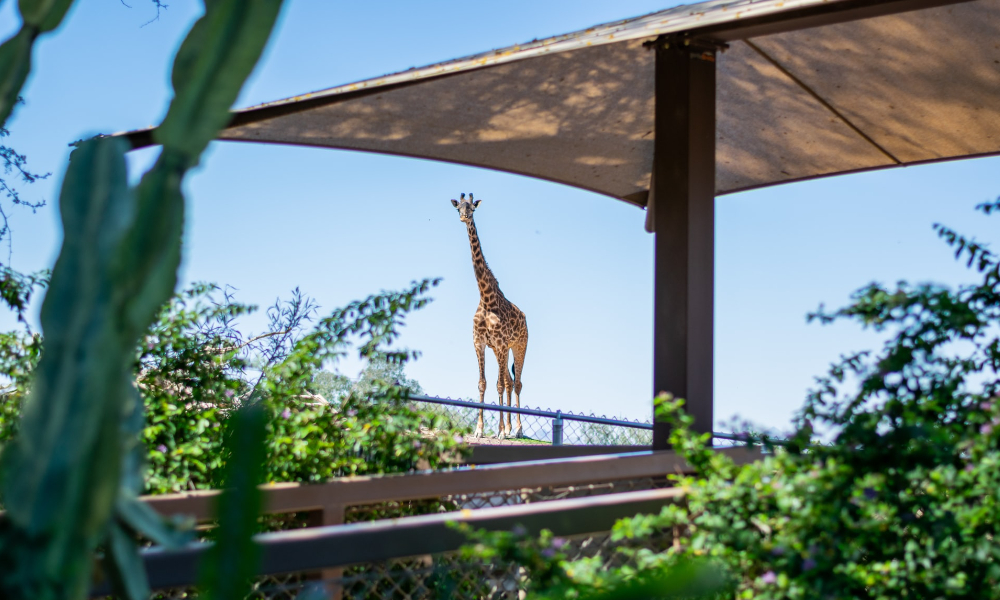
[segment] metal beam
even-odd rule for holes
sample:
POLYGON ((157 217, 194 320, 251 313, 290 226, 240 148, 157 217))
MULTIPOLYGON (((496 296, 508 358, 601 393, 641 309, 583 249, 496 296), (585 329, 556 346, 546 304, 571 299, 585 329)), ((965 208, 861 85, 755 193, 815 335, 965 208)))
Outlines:
MULTIPOLYGON (((656 42, 655 93, 655 135, 649 221, 655 233, 654 334, 654 393, 667 392, 687 400, 687 410, 695 419, 695 430, 711 433, 713 421, 713 335, 715 147, 715 48, 695 41, 662 38, 656 42)), ((654 449, 668 448, 669 428, 663 423, 654 422, 654 449)))

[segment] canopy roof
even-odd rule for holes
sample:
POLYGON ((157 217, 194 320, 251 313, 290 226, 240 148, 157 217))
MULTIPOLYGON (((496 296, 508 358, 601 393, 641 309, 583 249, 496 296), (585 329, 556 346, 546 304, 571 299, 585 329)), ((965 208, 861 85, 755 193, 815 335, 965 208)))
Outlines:
MULTIPOLYGON (((645 205, 653 158, 654 54, 643 43, 665 34, 706 38, 730 43, 717 59, 716 192, 721 194, 821 176, 1000 152, 1000 0, 979 0, 957 3, 946 0, 718 0, 665 10, 654 14, 240 110, 220 139, 331 147, 419 157, 497 169, 559 182, 645 205)), ((139 145, 149 141, 148 132, 135 132, 132 141, 139 145)))

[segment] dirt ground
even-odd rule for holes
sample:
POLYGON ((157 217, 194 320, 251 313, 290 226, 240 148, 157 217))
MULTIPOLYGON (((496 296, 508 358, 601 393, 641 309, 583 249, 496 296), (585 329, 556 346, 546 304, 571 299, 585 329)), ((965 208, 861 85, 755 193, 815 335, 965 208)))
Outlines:
POLYGON ((485 435, 481 438, 476 438, 471 435, 466 435, 464 438, 465 443, 469 445, 548 445, 548 442, 543 442, 536 440, 524 438, 516 439, 509 438, 501 440, 497 439, 491 435, 485 435))

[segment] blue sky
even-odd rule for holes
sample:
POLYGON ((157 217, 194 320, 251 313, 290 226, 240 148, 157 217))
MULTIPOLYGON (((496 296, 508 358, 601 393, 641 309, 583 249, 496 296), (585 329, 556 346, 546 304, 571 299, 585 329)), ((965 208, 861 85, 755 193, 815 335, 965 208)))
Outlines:
MULTIPOLYGON (((448 201, 464 190, 485 199, 476 216, 486 256, 506 295, 526 312, 531 334, 524 375, 523 404, 627 417, 648 417, 651 391, 652 237, 643 231, 644 212, 606 197, 529 178, 427 161, 317 149, 216 142, 186 185, 189 204, 182 282, 207 281, 236 286, 239 300, 267 305, 297 286, 328 310, 378 290, 400 288, 420 277, 444 277, 431 305, 411 318, 402 342, 425 353, 408 371, 432 394, 469 398, 476 394, 478 375, 471 339, 471 318, 478 300, 465 230, 448 201)), ((717 201, 716 300, 716 414, 721 420, 737 414, 771 427, 785 427, 816 375, 841 353, 876 346, 879 339, 850 325, 806 325, 805 315, 822 303, 839 307, 853 290, 870 281, 963 281, 968 277, 930 230, 934 222, 944 222, 987 240, 997 240, 996 227, 972 212, 973 205, 1000 196, 1000 159, 990 158, 824 179, 720 197, 717 201)), ((168 69, 177 45, 199 12, 198 2, 173 2, 154 23, 155 10, 148 0, 79 1, 60 30, 39 42, 25 100, 9 124, 12 145, 29 155, 30 167, 54 176, 24 190, 25 199, 50 202, 35 215, 23 210, 13 212, 13 266, 24 271, 52 265, 60 240, 55 203, 71 141, 95 134, 138 128, 159 122, 169 101, 168 69)), ((275 37, 238 103, 246 106, 659 10, 674 5, 644 0, 477 3, 450 1, 339 2, 300 0, 287 2, 275 37)), ((0 37, 6 39, 18 26, 14 2, 0 3, 0 37)), ((152 157, 148 150, 132 157, 132 170, 138 175, 152 157)), ((495 387, 496 363, 487 358, 488 391, 495 387)), ((245 328, 260 330, 260 319, 247 319, 245 328)))

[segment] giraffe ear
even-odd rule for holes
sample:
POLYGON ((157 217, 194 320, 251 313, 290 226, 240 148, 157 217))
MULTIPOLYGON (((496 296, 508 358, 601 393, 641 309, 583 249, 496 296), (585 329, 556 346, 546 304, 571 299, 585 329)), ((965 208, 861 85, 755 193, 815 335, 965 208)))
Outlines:
POLYGON ((459 206, 459 202, 457 200, 453 199, 451 199, 451 202, 453 206, 457 208, 459 206))
POLYGON ((483 200, 475 200, 472 204, 473 208, 477 208, 478 206, 482 201, 483 200))

